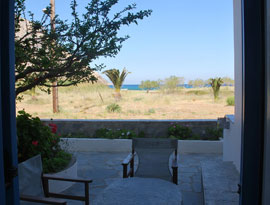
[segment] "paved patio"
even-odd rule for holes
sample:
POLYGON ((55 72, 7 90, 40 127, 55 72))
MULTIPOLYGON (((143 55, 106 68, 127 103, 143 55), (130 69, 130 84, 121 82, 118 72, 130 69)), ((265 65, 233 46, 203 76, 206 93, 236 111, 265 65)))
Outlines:
MULTIPOLYGON (((77 152, 73 154, 77 157, 78 165, 78 176, 80 177, 93 179, 93 183, 90 184, 90 203, 94 201, 99 194, 110 184, 117 179, 122 178, 122 168, 121 164, 123 159, 127 156, 128 153, 113 153, 91 152, 77 152)), ((222 156, 214 154, 181 154, 179 162, 179 189, 182 193, 183 201, 183 205, 204 205, 204 197, 202 179, 202 162, 204 166, 211 165, 218 163, 222 163, 222 156)), ((223 174, 218 176, 224 177, 224 174, 231 176, 232 182, 234 184, 229 184, 232 194, 224 202, 224 200, 206 203, 212 205, 230 204, 230 202, 236 203, 235 191, 238 181, 238 174, 235 169, 230 168, 226 169, 224 165, 221 170, 223 174)), ((79 195, 85 192, 82 184, 76 184, 64 192, 70 194, 75 194, 79 195)), ((207 185, 213 183, 212 190, 219 192, 223 192, 225 181, 217 182, 218 181, 211 182, 211 176, 209 182, 208 180, 207 185)), ((83 202, 72 201, 68 201, 68 204, 76 205, 79 204, 83 204, 83 202)), ((212 172, 219 172, 219 169, 215 170, 211 169, 212 172)), ((212 180, 219 180, 217 177, 212 180)))

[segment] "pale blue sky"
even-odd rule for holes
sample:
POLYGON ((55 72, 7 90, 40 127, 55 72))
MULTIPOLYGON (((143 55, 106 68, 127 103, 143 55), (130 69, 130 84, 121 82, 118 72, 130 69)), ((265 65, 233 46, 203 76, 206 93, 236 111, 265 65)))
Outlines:
MULTIPOLYGON (((234 78, 233 57, 233 7, 232 0, 147 0, 119 0, 119 4, 116 6, 115 10, 122 8, 128 4, 133 3, 137 4, 138 9, 153 9, 152 15, 139 23, 140 24, 122 28, 120 35, 130 35, 131 38, 124 42, 123 47, 119 54, 114 58, 100 59, 93 63, 104 63, 108 69, 115 68, 121 69, 125 66, 131 73, 126 79, 125 84, 136 84, 148 79, 152 80, 163 79, 172 75, 184 77, 186 81, 197 78, 207 79, 211 77, 221 77, 228 76, 234 78)), ((28 9, 36 13, 37 17, 42 14, 41 10, 49 4, 49 0, 26 0, 26 5, 28 9)), ((62 19, 68 19, 70 14, 69 4, 71 0, 55 0, 56 4, 56 12, 62 19)), ((84 0, 78 0, 79 8, 79 12, 82 12, 84 7, 88 1, 84 0)))

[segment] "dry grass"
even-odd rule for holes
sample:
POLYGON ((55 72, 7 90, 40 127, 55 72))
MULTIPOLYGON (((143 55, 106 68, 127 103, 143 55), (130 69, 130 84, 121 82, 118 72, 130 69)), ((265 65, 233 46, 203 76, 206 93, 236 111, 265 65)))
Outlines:
POLYGON ((113 97, 114 91, 106 86, 98 85, 83 84, 76 87, 59 88, 60 113, 54 114, 52 112, 52 96, 42 92, 37 89, 36 99, 33 99, 30 93, 25 93, 21 102, 17 102, 17 110, 25 109, 28 112, 35 116, 39 116, 40 118, 69 119, 215 119, 219 117, 223 117, 226 114, 234 114, 234 107, 225 105, 227 97, 234 95, 234 87, 221 87, 220 98, 218 101, 214 101, 211 88, 189 89, 180 89, 177 93, 167 94, 160 91, 154 91, 147 93, 144 91, 121 91, 122 99, 118 101, 113 97), (114 102, 120 105, 122 111, 118 113, 108 113, 106 107, 114 102))

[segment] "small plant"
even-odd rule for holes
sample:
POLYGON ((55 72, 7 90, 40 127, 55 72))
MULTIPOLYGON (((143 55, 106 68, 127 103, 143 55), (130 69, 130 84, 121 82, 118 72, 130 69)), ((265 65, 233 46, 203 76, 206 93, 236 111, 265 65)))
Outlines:
POLYGON ((193 137, 192 131, 191 128, 173 123, 172 123, 168 130, 169 138, 174 138, 182 140, 189 139, 193 137))
POLYGON ((206 138, 205 136, 204 140, 220 140, 218 139, 223 138, 223 129, 218 127, 216 128, 207 128, 206 131, 206 138))
POLYGON ((136 101, 140 101, 144 98, 140 97, 135 97, 137 98, 134 98, 135 103, 136 101))
POLYGON ((109 105, 106 107, 107 112, 112 113, 118 112, 118 114, 121 110, 121 107, 117 104, 115 103, 113 103, 109 105))
POLYGON ((234 106, 235 104, 235 100, 234 96, 230 96, 232 97, 228 97, 226 101, 228 106, 234 106))
POLYGON ((148 113, 153 114, 155 113, 155 109, 152 108, 148 110, 148 113))
POLYGON ((148 111, 143 114, 145 115, 150 115, 155 113, 155 109, 151 108, 149 109, 148 110, 148 111))
POLYGON ((56 134, 57 132, 57 126, 51 122, 48 127, 37 117, 33 117, 29 114, 24 111, 19 111, 16 119, 18 142, 18 161, 22 162, 38 154, 41 154, 43 165, 43 172, 47 173, 51 173, 56 172, 61 170, 67 166, 71 158, 71 154, 67 153, 61 149, 59 144, 60 136, 56 134))

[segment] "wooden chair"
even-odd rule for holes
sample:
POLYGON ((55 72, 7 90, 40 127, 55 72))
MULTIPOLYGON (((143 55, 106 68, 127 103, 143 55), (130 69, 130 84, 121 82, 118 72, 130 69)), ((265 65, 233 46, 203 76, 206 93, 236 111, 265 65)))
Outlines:
POLYGON ((152 138, 136 138, 132 140, 132 151, 122 163, 123 167, 123 178, 133 177, 134 176, 139 177, 154 178, 158 178, 171 181, 176 184, 178 183, 178 169, 177 154, 178 142, 176 139, 152 138), (138 168, 134 174, 134 158, 137 153, 139 160, 138 168), (169 160, 170 156, 174 151, 174 156, 172 160, 172 176, 169 167, 169 160), (128 165, 131 166, 128 172, 128 165))
POLYGON ((19 164, 19 187, 21 204, 34 204, 28 202, 36 202, 37 204, 41 203, 44 204, 48 204, 63 205, 68 204, 63 199, 68 199, 84 201, 86 205, 89 205, 89 184, 93 180, 85 179, 81 179, 77 178, 75 179, 58 177, 47 174, 42 174, 42 164, 41 157, 42 156, 38 155, 32 158, 31 158, 26 161, 19 164), (49 192, 49 180, 58 180, 62 181, 75 182, 84 183, 85 187, 85 191, 84 196, 74 196, 56 193, 49 192), (56 199, 61 197, 62 199, 56 199))

